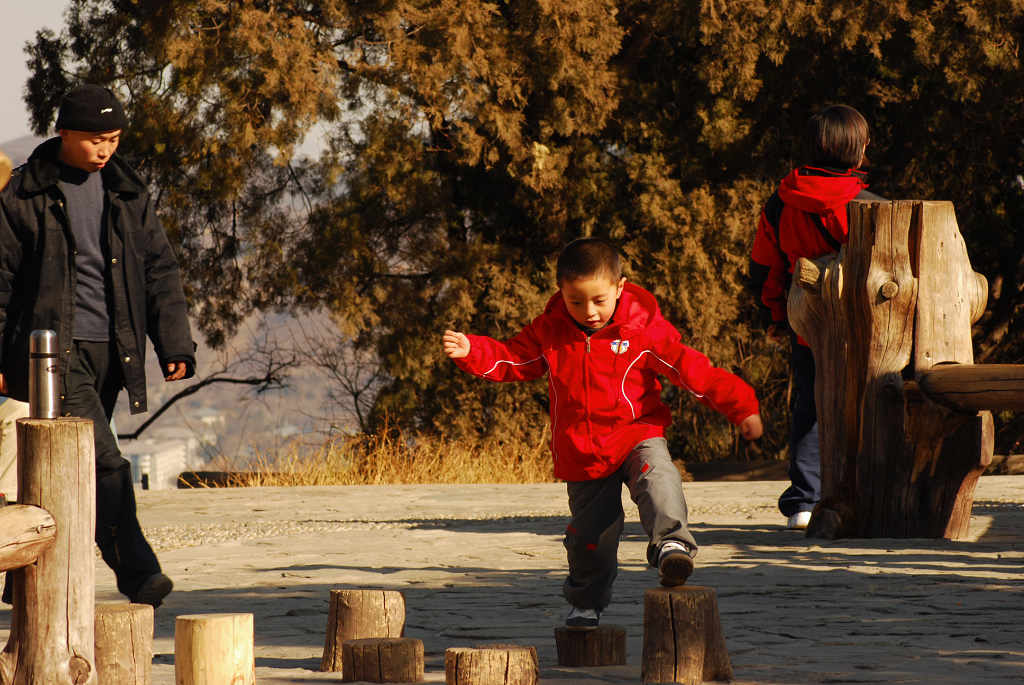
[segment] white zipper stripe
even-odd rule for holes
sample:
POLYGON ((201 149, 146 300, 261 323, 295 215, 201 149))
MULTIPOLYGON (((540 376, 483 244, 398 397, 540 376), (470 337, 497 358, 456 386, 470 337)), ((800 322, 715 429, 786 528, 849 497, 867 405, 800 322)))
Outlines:
POLYGON ((539 360, 544 360, 543 355, 525 362, 518 363, 507 360, 498 360, 489 370, 482 374, 482 376, 486 376, 493 372, 500 364, 509 364, 513 366, 523 366, 531 364, 539 360))
POLYGON ((696 397, 703 398, 704 396, 696 392, 685 383, 679 370, 648 349, 640 352, 637 356, 627 367, 622 377, 620 388, 621 394, 629 406, 634 420, 637 418, 634 406, 625 393, 625 381, 628 374, 634 364, 645 354, 649 354, 668 368, 675 372, 679 380, 679 384, 685 389, 696 397))

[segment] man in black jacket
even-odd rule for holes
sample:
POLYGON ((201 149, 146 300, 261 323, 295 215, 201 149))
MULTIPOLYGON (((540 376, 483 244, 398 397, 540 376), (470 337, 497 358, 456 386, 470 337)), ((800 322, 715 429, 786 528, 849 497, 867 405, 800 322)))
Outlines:
POLYGON ((134 602, 159 606, 172 587, 138 523, 129 462, 122 457, 109 424, 120 389, 127 389, 132 414, 147 411, 144 360, 146 335, 152 340, 165 379, 172 382, 195 374, 194 350, 177 263, 143 182, 115 152, 128 119, 112 91, 96 85, 81 85, 64 95, 55 125, 59 136, 42 143, 18 170, 0 196, 0 393, 25 401, 28 393, 28 339, 34 329, 56 330, 60 353, 61 410, 64 415, 91 419, 94 425, 97 474, 97 542, 106 563, 114 570, 119 590, 134 602))

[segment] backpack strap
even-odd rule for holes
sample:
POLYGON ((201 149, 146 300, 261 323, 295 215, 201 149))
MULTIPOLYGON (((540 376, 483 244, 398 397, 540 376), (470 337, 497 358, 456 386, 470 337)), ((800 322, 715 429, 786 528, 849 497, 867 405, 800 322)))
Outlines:
POLYGON ((809 216, 821 235, 832 248, 834 252, 839 252, 841 248, 841 244, 826 228, 820 215, 812 213, 808 213, 809 216))

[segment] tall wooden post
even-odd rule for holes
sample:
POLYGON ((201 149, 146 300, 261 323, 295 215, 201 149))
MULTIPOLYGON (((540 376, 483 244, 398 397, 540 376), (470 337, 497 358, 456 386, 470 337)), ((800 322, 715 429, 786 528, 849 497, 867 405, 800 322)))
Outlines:
POLYGON ((798 261, 789 300, 790 324, 809 344, 815 356, 818 421, 822 460, 822 499, 807 530, 810 537, 962 537, 966 532, 976 479, 991 458, 993 435, 989 412, 961 412, 934 401, 919 390, 918 381, 934 367, 948 363, 973 364, 970 326, 984 311, 988 288, 984 277, 973 271, 950 202, 899 201, 895 202, 853 202, 850 206, 850 239, 837 256, 798 261))
POLYGON ((22 503, 41 507, 48 511, 56 522, 55 544, 41 552, 36 563, 9 573, 13 584, 13 605, 9 640, 0 658, 0 682, 4 685, 91 685, 96 683, 94 660, 95 528, 95 465, 92 421, 83 419, 20 419, 17 426, 19 462, 19 498, 22 503))

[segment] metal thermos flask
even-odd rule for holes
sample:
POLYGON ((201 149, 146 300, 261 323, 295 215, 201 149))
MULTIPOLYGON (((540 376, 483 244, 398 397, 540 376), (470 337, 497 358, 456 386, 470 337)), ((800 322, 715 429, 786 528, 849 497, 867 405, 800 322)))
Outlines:
POLYGON ((29 414, 31 418, 44 419, 53 419, 58 417, 60 412, 60 401, 58 391, 59 376, 58 371, 58 345, 56 331, 46 330, 33 330, 30 336, 29 355, 29 414))

